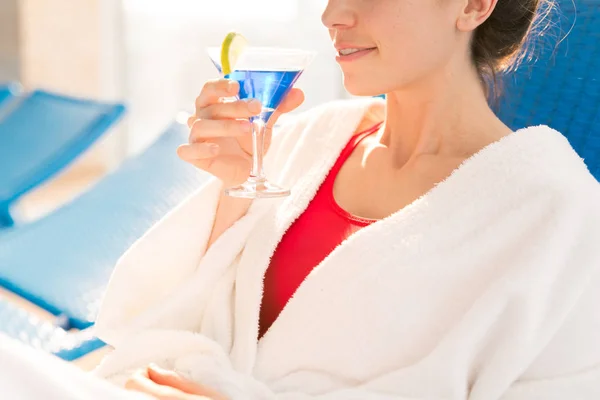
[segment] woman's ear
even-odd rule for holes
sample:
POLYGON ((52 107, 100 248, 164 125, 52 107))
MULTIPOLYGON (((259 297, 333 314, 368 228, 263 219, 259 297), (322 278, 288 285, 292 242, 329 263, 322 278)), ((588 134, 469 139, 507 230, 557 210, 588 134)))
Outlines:
POLYGON ((465 0, 462 11, 457 21, 457 29, 464 32, 469 32, 473 31, 488 19, 496 7, 498 0, 465 0))

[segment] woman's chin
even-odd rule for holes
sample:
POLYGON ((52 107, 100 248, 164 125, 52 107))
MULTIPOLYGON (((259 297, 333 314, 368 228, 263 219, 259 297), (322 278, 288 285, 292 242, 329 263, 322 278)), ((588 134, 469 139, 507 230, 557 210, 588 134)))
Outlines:
POLYGON ((350 88, 346 85, 346 89, 348 93, 354 96, 367 97, 373 97, 381 95, 382 93, 376 91, 365 89, 360 89, 350 88))
POLYGON ((366 82, 360 82, 352 80, 346 79, 344 81, 344 86, 347 92, 353 96, 370 97, 376 96, 380 95, 386 91, 382 90, 379 90, 366 82))

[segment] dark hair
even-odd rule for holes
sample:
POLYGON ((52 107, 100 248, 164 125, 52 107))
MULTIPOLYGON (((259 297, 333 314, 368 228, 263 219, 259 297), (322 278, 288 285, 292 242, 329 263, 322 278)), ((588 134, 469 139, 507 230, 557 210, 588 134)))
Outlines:
POLYGON ((498 74, 515 68, 526 55, 528 48, 528 38, 532 31, 544 28, 542 24, 554 7, 554 0, 498 0, 496 7, 488 19, 474 31, 471 47, 473 61, 486 88, 488 97, 493 100, 499 96, 501 88, 497 79, 498 74))

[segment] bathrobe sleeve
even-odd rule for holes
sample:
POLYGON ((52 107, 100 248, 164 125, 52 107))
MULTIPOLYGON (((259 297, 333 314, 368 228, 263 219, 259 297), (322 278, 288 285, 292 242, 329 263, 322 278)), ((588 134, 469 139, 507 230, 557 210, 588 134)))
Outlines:
MULTIPOLYGON (((111 345, 116 346, 121 339, 128 334, 126 329, 137 316, 160 303, 182 283, 194 273, 207 248, 223 186, 221 181, 213 177, 207 177, 207 182, 194 193, 159 221, 130 247, 117 262, 103 299, 103 303, 95 325, 97 335, 111 345)), ((310 118, 309 111, 284 118, 274 129, 272 143, 265 160, 265 169, 270 179, 277 181, 283 167, 310 118)))

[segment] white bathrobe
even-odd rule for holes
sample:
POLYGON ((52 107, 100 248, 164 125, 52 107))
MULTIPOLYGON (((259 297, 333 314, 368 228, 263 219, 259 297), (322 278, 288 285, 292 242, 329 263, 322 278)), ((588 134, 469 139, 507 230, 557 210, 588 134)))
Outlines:
POLYGON ((353 135, 372 100, 335 102, 306 113, 278 133, 267 158, 268 177, 294 190, 289 198, 255 201, 247 214, 205 251, 213 221, 221 184, 214 179, 145 234, 119 261, 109 286, 96 327, 101 338, 117 348, 96 371, 100 375, 120 384, 132 370, 152 362, 173 369, 194 380, 217 388, 234 399, 314 399, 559 400, 600 399, 600 186, 562 135, 544 126, 517 131, 466 160, 453 174, 419 199, 393 215, 360 230, 340 245, 310 273, 264 337, 257 340, 263 277, 270 258, 286 230, 306 208, 349 138, 353 135))

